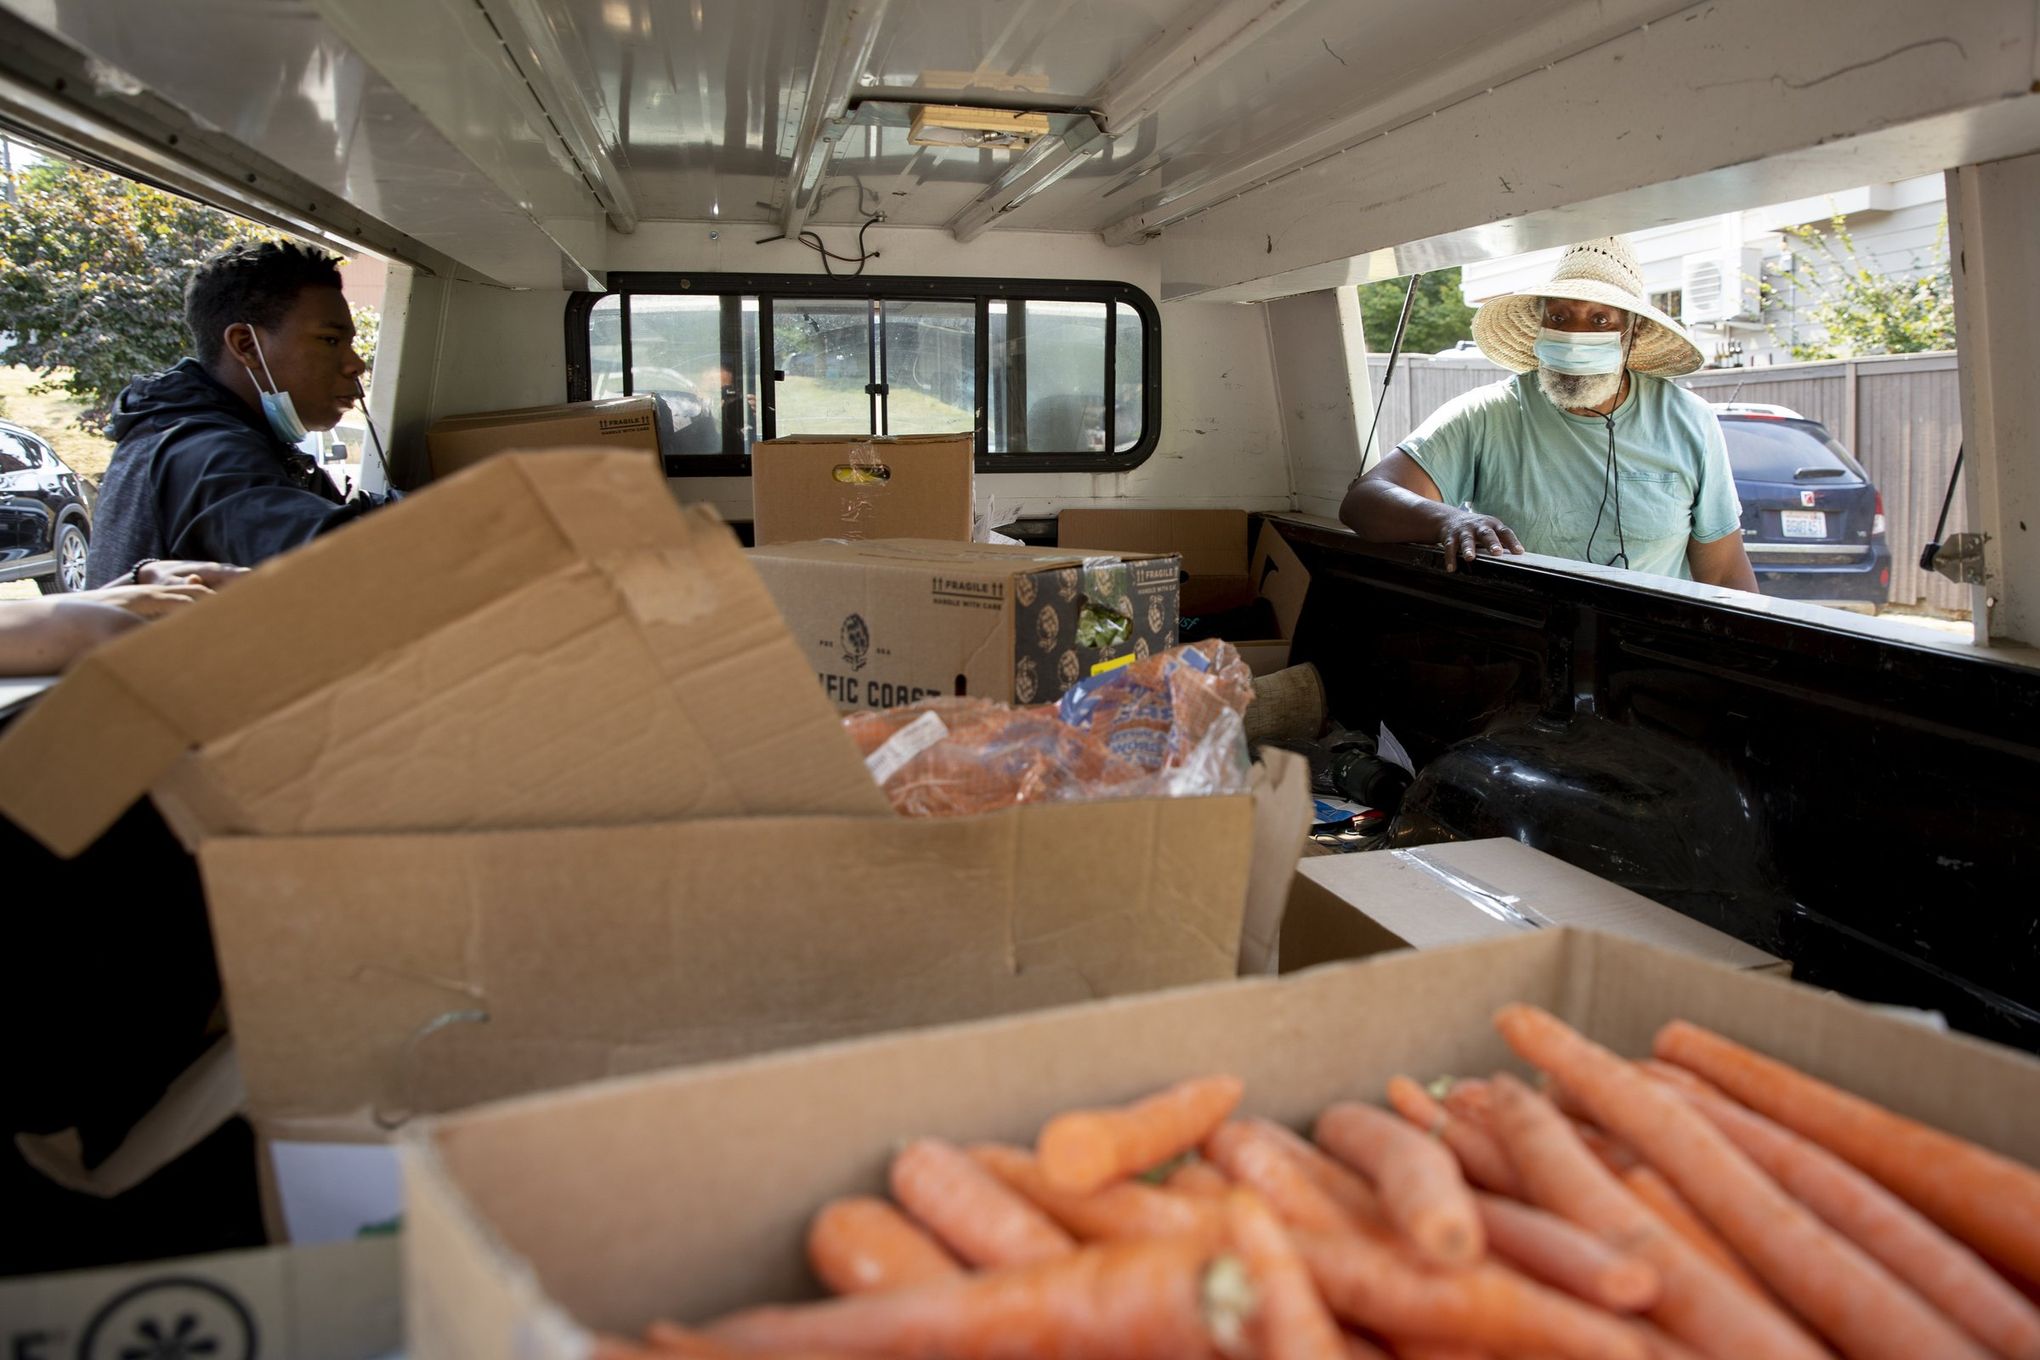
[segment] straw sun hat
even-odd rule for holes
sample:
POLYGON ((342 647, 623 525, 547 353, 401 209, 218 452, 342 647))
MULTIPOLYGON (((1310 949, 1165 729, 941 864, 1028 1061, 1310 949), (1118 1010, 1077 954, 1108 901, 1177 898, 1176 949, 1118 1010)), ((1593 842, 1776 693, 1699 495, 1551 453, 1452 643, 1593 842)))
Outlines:
POLYGON ((1636 373, 1673 378, 1701 368, 1705 358, 1677 322, 1651 304, 1645 291, 1641 267, 1627 243, 1612 235, 1574 245, 1564 253, 1550 281, 1534 291, 1506 294, 1488 300, 1479 308, 1471 326, 1478 348, 1492 361, 1517 373, 1537 368, 1534 346, 1542 326, 1541 300, 1552 297, 1605 304, 1628 311, 1641 318, 1627 366, 1636 373))

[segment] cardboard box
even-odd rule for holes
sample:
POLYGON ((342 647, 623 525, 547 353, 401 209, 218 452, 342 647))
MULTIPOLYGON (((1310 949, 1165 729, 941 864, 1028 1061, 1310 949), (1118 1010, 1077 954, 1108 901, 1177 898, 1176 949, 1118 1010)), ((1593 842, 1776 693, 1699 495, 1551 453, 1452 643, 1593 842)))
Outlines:
POLYGON ((1557 927, 1575 927, 1608 933, 1738 969, 1789 975, 1789 962, 1542 852, 1509 839, 1490 839, 1403 850, 1311 857, 1300 863, 1281 930, 1280 965, 1284 972, 1399 949, 1430 949, 1557 927))
MULTIPOLYGON (((1237 970, 1255 844, 1253 799, 1236 797, 1034 805, 974 818, 754 818, 617 827, 409 836, 234 837, 206 840, 199 853, 251 1120, 279 1139, 373 1140, 413 1115, 625 1072, 1229 977, 1237 970)), ((1270 848, 1293 865, 1299 835, 1270 848)))
POLYGON ((427 447, 435 479, 442 478, 501 453, 581 449, 636 453, 654 467, 661 467, 657 426, 658 400, 649 394, 449 416, 433 422, 427 431, 427 447))
POLYGON ((752 445, 753 542, 764 545, 819 539, 863 540, 909 538, 968 541, 972 538, 975 434, 965 433, 886 437, 803 435, 761 441, 752 445))
MULTIPOLYGON (((1266 960, 1307 814, 1302 761, 1275 762, 1255 796, 1030 806, 982 818, 921 820, 896 817, 731 534, 710 513, 676 506, 654 469, 624 454, 550 454, 495 459, 258 570, 216 598, 98 650, 0 737, 0 808, 58 848, 79 848, 150 784, 199 857, 249 1114, 267 1139, 377 1140, 413 1115, 625 1071, 1221 977, 1266 960)), ((194 1126, 176 1097, 144 1122, 172 1130, 194 1126)))
POLYGON ((1244 510, 1200 510, 1069 509, 1058 516, 1058 543, 1065 548, 1178 554, 1184 572, 1180 607, 1184 618, 1206 618, 1245 608, 1265 599, 1274 637, 1234 636, 1223 629, 1219 634, 1234 644, 1256 676, 1286 668, 1309 586, 1309 574, 1272 521, 1264 521, 1250 542, 1251 520, 1244 510))
POLYGON ((812 542, 751 550, 750 556, 831 699, 844 709, 887 707, 934 695, 962 694, 1021 704, 1051 703, 1076 682, 1176 644, 1179 568, 1175 557, 1140 554, 1105 556, 1022 546, 905 540, 864 543, 812 542))
POLYGON ((412 1360, 501 1355, 571 1357, 587 1326, 630 1333, 658 1316, 693 1322, 739 1306, 812 1295, 801 1244, 808 1217, 831 1196, 884 1193, 886 1157, 906 1137, 1029 1140, 1047 1116, 1070 1107, 1122 1101, 1188 1076, 1228 1070, 1246 1078, 1245 1110, 1301 1127, 1335 1099, 1379 1100, 1390 1076, 1519 1070, 1489 1022, 1498 1006, 1517 1000, 1545 1006, 1622 1053, 1643 1055, 1657 1026, 1677 1016, 1708 1025, 1878 1101, 2028 1161, 2040 1161, 2040 1064, 2022 1054, 1926 1029, 1791 982, 1721 967, 1611 936, 1558 928, 1474 946, 1393 954, 1270 980, 1247 980, 622 1081, 466 1112, 406 1136, 407 1332, 412 1360))
POLYGON ((584 824, 757 814, 890 813, 730 531, 708 509, 676 507, 656 467, 632 455, 553 453, 492 460, 264 566, 217 597, 94 651, 0 736, 0 811, 60 854, 76 854, 151 786, 181 834, 292 834, 584 824))
POLYGON ((403 1340, 398 1240, 386 1236, 313 1248, 253 1250, 0 1281, 0 1353, 16 1360, 142 1356, 288 1357, 292 1360, 374 1360, 398 1353, 403 1340))

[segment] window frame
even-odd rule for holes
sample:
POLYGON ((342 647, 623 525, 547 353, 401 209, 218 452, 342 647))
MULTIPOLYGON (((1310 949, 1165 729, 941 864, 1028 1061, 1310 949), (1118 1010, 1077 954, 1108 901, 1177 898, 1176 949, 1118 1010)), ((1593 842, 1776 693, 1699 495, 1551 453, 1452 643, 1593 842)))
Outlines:
MULTIPOLYGON (((844 298, 874 300, 970 302, 976 310, 973 346, 976 419, 976 470, 980 473, 1117 472, 1135 469, 1152 456, 1159 442, 1161 410, 1161 327, 1157 304, 1134 284, 1108 280, 1015 279, 950 276, 701 273, 657 271, 610 272, 607 292, 578 291, 569 295, 564 318, 568 400, 588 400, 592 392, 590 323, 595 306, 606 297, 638 295, 713 296, 725 299, 722 330, 725 361, 742 372, 741 303, 728 300, 758 297, 758 366, 763 379, 759 415, 760 439, 776 435, 776 390, 772 384, 772 307, 776 299, 844 298), (1107 310, 1103 363, 1107 447, 1103 450, 1042 453, 989 453, 986 414, 990 371, 988 308, 992 301, 1117 302, 1137 316, 1142 334, 1142 437, 1128 450, 1114 453, 1116 410, 1114 398, 1118 346, 1113 311, 1107 310)), ((666 472, 671 477, 750 476, 753 459, 742 447, 741 399, 725 405, 722 454, 667 455, 666 472)), ((629 306, 621 303, 625 391, 631 388, 629 306)), ((884 385, 887 374, 874 372, 872 386, 884 385)))

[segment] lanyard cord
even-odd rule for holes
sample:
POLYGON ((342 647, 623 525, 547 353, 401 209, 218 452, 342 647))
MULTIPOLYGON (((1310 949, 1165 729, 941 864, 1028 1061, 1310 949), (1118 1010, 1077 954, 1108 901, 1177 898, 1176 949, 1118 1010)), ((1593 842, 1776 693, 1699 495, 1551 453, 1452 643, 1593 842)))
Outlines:
POLYGON ((1593 548, 1608 502, 1611 484, 1614 492, 1614 514, 1618 545, 1618 552, 1603 565, 1628 569, 1630 565, 1626 552, 1626 537, 1623 530, 1619 478, 1616 474, 1617 469, 1614 424, 1612 415, 1601 413, 1607 428, 1608 441, 1604 469, 1604 480, 1596 518, 1586 549, 1587 560, 1593 561, 1593 548))

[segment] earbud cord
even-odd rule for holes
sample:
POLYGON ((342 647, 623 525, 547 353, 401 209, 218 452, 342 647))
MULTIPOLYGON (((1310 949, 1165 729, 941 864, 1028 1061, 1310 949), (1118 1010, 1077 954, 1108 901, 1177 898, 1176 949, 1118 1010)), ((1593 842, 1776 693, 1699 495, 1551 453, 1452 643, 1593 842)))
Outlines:
POLYGON ((1619 474, 1617 470, 1614 425, 1612 415, 1603 414, 1608 432, 1607 477, 1605 482, 1612 482, 1614 490, 1614 506, 1616 530, 1618 537, 1618 552, 1607 565, 1614 566, 1618 565, 1627 570, 1630 565, 1626 552, 1626 536, 1623 529, 1619 474))

